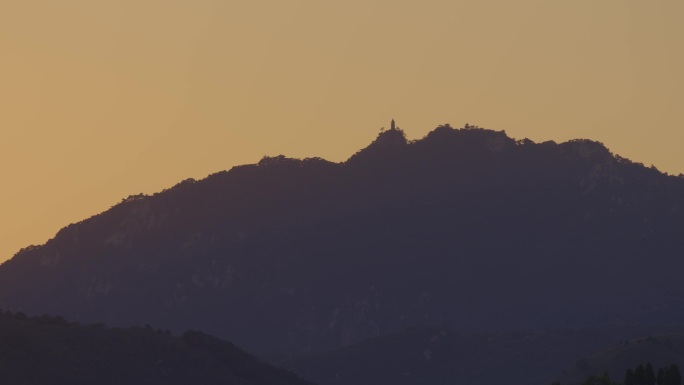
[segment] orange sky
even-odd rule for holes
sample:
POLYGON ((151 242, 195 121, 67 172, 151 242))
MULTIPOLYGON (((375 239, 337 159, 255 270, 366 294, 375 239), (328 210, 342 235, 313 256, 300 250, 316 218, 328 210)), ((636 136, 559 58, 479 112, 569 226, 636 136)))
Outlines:
POLYGON ((441 122, 461 127, 465 122, 503 131, 516 138, 562 141, 580 137, 602 141, 614 152, 671 173, 684 172, 684 111, 681 105, 684 100, 684 1, 678 0, 420 0, 289 0, 20 0, 0 4, 0 165, 4 184, 0 194, 0 261, 9 258, 24 245, 44 243, 62 227, 104 210, 130 194, 157 192, 189 177, 200 178, 233 165, 257 162, 263 155, 320 156, 339 162, 370 142, 393 116, 411 139, 420 138, 441 122))

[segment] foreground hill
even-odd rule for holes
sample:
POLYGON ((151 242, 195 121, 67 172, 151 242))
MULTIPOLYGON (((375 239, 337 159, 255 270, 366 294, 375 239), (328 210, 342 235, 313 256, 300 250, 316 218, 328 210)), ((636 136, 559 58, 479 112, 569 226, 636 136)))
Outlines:
POLYGON ((316 159, 264 158, 261 162, 214 174, 201 181, 188 180, 153 196, 131 196, 104 213, 66 227, 44 245, 25 248, 0 267, 0 306, 33 314, 60 314, 79 321, 124 325, 149 323, 174 330, 199 329, 226 338, 251 351, 273 358, 325 351, 417 325, 450 325, 458 331, 541 330, 563 325, 684 323, 684 235, 684 178, 669 176, 613 155, 602 144, 582 139, 565 143, 517 141, 500 132, 476 128, 456 129, 442 125, 417 142, 408 142, 400 130, 383 131, 373 143, 341 164, 316 159))
POLYGON ((655 370, 662 367, 667 367, 673 364, 680 366, 684 365, 684 334, 665 334, 663 335, 653 335, 625 340, 608 348, 581 359, 558 375, 556 380, 563 385, 580 385, 588 376, 600 375, 606 372, 616 381, 622 383, 627 369, 632 369, 641 364, 651 363, 655 370))
POLYGON ((45 316, 28 319, 22 314, 11 315, 0 313, 0 370, 2 383, 33 385, 123 384, 132 385, 140 384, 181 385, 201 384, 242 385, 311 385, 289 372, 272 367, 255 359, 233 345, 202 333, 188 331, 181 337, 174 337, 165 332, 155 331, 149 328, 107 329, 100 325, 83 326, 68 322, 61 318, 45 316))
MULTIPOLYGON (((607 326, 576 328, 559 328, 544 332, 488 333, 463 334, 444 327, 420 327, 376 338, 348 347, 322 354, 298 357, 285 363, 285 367, 321 385, 372 385, 384 383, 399 385, 409 385, 421 383, 436 385, 461 384, 494 385, 505 383, 509 385, 548 384, 571 364, 577 362, 581 371, 576 368, 564 372, 562 385, 578 384, 591 375, 602 374, 607 365, 620 369, 624 376, 625 364, 649 357, 659 362, 668 360, 643 349, 630 360, 607 358, 589 360, 585 358, 631 336, 639 335, 649 328, 641 327, 607 326), (571 378, 580 380, 572 383, 571 378)), ((675 359, 671 354, 668 359, 675 359)))

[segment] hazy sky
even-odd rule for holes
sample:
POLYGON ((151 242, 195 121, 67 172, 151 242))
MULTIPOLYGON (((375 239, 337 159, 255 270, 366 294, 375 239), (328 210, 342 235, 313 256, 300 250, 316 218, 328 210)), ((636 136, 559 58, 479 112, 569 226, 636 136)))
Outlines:
POLYGON ((191 176, 197 179, 238 164, 255 163, 264 155, 319 156, 339 162, 370 142, 393 117, 412 139, 420 138, 437 125, 448 122, 458 128, 466 122, 507 132, 511 137, 561 141, 581 137, 602 141, 614 152, 671 173, 684 172, 684 95, 684 0, 351 0, 339 1, 317 0, 11 0, 0 3, 0 160, 3 182, 0 192, 0 261, 9 258, 24 245, 45 243, 59 228, 107 209, 130 194, 157 192, 191 176))

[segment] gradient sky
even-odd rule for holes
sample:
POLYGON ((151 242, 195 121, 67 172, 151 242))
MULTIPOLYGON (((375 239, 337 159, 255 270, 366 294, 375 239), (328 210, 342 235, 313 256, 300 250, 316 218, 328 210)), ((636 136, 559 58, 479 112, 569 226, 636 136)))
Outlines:
POLYGON ((604 142, 613 152, 670 173, 684 172, 684 95, 684 0, 412 0, 261 0, 11 0, 0 3, 0 164, 3 182, 0 192, 0 261, 8 258, 25 245, 44 243, 62 227, 105 210, 130 194, 157 192, 191 176, 197 179, 238 164, 255 163, 264 155, 317 156, 340 162, 375 138, 392 117, 411 139, 420 138, 439 124, 448 122, 458 128, 466 122, 538 141, 588 138, 604 142))

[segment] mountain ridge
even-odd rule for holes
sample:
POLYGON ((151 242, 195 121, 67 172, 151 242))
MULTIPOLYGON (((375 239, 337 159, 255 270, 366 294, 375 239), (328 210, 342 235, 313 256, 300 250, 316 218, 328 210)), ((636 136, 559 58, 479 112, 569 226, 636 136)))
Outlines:
POLYGON ((107 328, 102 324, 82 325, 57 317, 46 315, 30 318, 21 313, 0 312, 0 368, 4 382, 19 384, 62 384, 66 385, 83 384, 197 384, 272 385, 312 385, 290 372, 273 367, 256 359, 230 343, 196 331, 187 331, 179 336, 172 336, 169 331, 155 330, 148 325, 123 329, 107 328))
POLYGON ((187 180, 152 196, 132 195, 105 212, 66 227, 44 245, 25 249, 0 266, 0 306, 33 314, 54 313, 81 321, 103 321, 113 325, 152 323, 166 328, 205 330, 271 358, 330 350, 415 325, 449 324, 461 330, 534 330, 566 324, 577 325, 607 322, 640 323, 684 317, 671 308, 681 302, 675 278, 684 265, 677 251, 682 245, 680 226, 684 221, 684 180, 614 155, 600 142, 577 140, 561 143, 510 139, 504 132, 471 127, 458 130, 444 124, 417 141, 408 141, 399 129, 381 132, 376 140, 341 164, 317 158, 295 159, 278 156, 210 175, 201 181, 187 180), (632 271, 645 264, 665 266, 658 272, 639 272, 647 292, 637 290, 625 281, 632 271))

